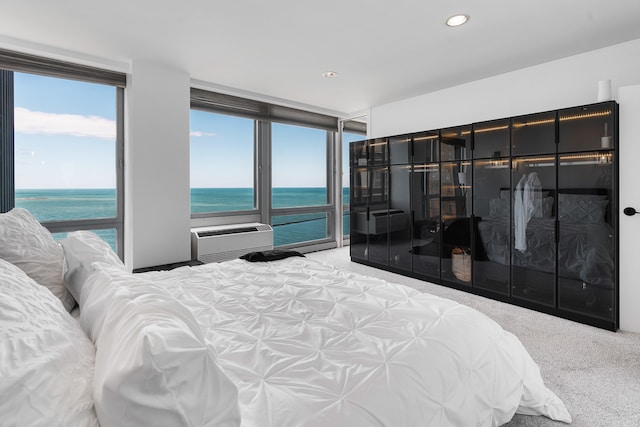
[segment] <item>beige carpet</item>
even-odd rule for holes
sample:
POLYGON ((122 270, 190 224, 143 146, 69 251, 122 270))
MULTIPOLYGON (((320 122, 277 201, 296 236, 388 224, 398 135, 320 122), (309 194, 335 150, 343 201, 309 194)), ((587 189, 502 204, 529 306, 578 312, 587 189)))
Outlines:
MULTIPOLYGON (((419 280, 409 278, 351 262, 349 256, 349 247, 305 254, 309 257, 351 271, 381 278, 393 282, 402 284, 470 306, 487 315, 518 337, 540 367, 546 385, 563 400, 573 418, 572 427, 640 427, 640 334, 621 332, 614 333, 470 294, 419 280)), ((517 415, 506 426, 512 427, 529 426, 567 426, 562 423, 554 422, 546 418, 517 415)))

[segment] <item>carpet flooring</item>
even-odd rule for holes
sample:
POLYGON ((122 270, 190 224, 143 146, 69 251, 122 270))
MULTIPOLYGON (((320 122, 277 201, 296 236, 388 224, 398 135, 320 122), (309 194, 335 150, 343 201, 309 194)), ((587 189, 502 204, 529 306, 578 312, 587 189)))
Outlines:
MULTIPOLYGON (((308 253, 307 257, 333 265, 345 270, 377 277, 462 303, 484 313, 519 338, 539 366, 546 385, 562 399, 573 418, 572 427, 640 427, 640 334, 624 332, 611 332, 519 307, 470 294, 427 282, 414 279, 351 262, 348 247, 337 249, 308 253)), ((510 427, 551 426, 566 426, 566 424, 539 417, 516 415, 506 426, 510 427)))

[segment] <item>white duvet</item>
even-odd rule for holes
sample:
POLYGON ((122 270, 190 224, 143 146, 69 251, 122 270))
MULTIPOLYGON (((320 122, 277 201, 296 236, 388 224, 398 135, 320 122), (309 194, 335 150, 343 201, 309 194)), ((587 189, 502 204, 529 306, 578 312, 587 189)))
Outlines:
POLYGON ((568 423, 571 419, 561 400, 544 385, 537 366, 517 338, 484 315, 466 306, 403 286, 360 275, 342 273, 330 266, 307 259, 297 257, 266 263, 251 263, 241 260, 170 271, 140 274, 164 287, 190 309, 205 333, 205 338, 215 349, 219 365, 237 387, 243 427, 266 427, 321 426, 326 427, 493 426, 508 422, 515 413, 547 416, 568 423))

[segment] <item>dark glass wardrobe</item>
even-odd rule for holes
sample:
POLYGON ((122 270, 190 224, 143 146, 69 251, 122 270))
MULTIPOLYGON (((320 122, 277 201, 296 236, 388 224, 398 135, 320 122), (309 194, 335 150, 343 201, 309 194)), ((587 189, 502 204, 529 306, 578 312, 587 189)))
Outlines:
POLYGON ((353 143, 350 148, 351 182, 351 257, 354 261, 523 306, 607 329, 616 330, 618 325, 617 226, 617 103, 607 102, 353 143))

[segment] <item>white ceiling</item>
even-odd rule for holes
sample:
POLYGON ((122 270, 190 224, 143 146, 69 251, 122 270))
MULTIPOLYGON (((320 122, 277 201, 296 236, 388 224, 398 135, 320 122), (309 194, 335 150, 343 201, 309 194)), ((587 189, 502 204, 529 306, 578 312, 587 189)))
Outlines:
POLYGON ((640 1, 634 0, 344 0, 309 1, 305 0, 112 0, 99 2, 88 0, 0 0, 0 45, 38 46, 49 52, 66 52, 119 64, 139 60, 157 61, 188 71, 194 80, 299 105, 305 105, 346 115, 362 111, 372 106, 428 92, 634 39, 640 38, 640 1), (459 29, 445 26, 445 19, 456 13, 467 13, 472 19, 459 29), (339 72, 339 78, 325 79, 321 74, 328 70, 339 72))

